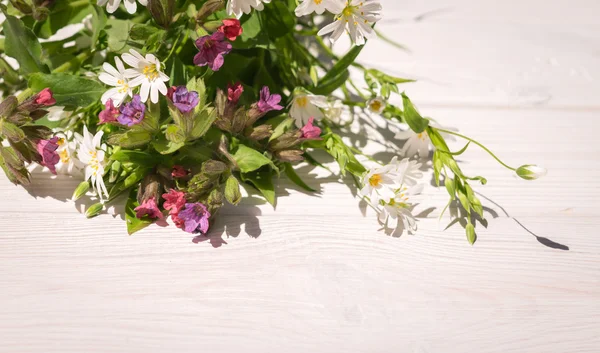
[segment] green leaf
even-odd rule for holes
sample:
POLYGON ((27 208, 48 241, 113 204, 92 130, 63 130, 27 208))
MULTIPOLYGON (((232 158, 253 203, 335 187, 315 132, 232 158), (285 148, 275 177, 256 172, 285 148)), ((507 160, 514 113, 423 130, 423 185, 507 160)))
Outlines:
POLYGON ((160 162, 156 157, 148 153, 140 151, 125 150, 121 149, 111 155, 110 159, 116 161, 123 163, 132 163, 136 165, 139 165, 151 167, 156 165, 160 162))
POLYGON ((67 25, 80 23, 90 12, 94 12, 89 3, 78 1, 56 1, 56 5, 52 7, 51 11, 46 20, 42 22, 41 26, 38 29, 38 35, 43 38, 48 38, 67 25))
POLYGON ((152 134, 148 131, 136 129, 131 129, 124 133, 114 133, 109 136, 108 139, 109 144, 117 145, 121 147, 128 148, 133 148, 142 146, 148 144, 152 139, 152 134))
POLYGON ((311 192, 315 192, 318 191, 314 189, 307 185, 298 175, 293 167, 290 163, 285 163, 285 173, 288 178, 297 185, 307 191, 311 192))
POLYGON ((93 28, 91 43, 93 49, 96 43, 97 42, 101 32, 106 26, 107 22, 107 18, 104 7, 93 6, 92 17, 92 30, 93 28))
POLYGON ((264 26, 263 31, 264 29, 270 38, 278 38, 284 36, 289 33, 292 32, 296 23, 296 19, 287 6, 282 1, 276 1, 265 6, 264 15, 259 18, 263 21, 264 26))
POLYGON ((154 221, 146 217, 144 219, 140 219, 136 217, 136 213, 134 209, 139 205, 137 198, 137 193, 134 189, 130 193, 125 209, 125 215, 127 227, 127 231, 129 235, 141 230, 152 224, 154 221))
POLYGON ((281 136, 291 128, 295 125, 295 120, 291 118, 287 118, 282 121, 274 128, 273 133, 269 139, 269 142, 276 139, 281 136))
POLYGON ((165 136, 168 141, 178 144, 185 143, 186 138, 185 133, 181 127, 177 125, 173 124, 169 124, 166 129, 165 132, 165 136))
POLYGON ((213 124, 217 117, 216 110, 213 108, 207 108, 197 113, 194 117, 194 125, 189 137, 193 140, 193 139, 197 139, 205 135, 213 124))
POLYGON ((429 120, 422 117, 418 112, 408 97, 403 93, 402 94, 404 110, 404 118, 411 129, 416 133, 421 133, 427 128, 429 124, 429 120))
POLYGON ((158 152, 163 155, 168 155, 173 153, 177 151, 185 145, 185 142, 173 142, 168 140, 162 136, 152 142, 152 147, 158 152))
POLYGON ((20 72, 26 75, 38 72, 48 72, 47 66, 42 63, 42 48, 37 38, 31 30, 25 26, 21 20, 13 16, 6 14, 6 19, 3 26, 5 37, 4 50, 7 55, 16 59, 20 66, 20 72))
POLYGON ((31 75, 28 81, 29 87, 34 91, 40 91, 45 88, 49 88, 53 91, 53 96, 56 100, 56 105, 63 106, 69 106, 84 107, 99 101, 106 88, 99 82, 83 77, 60 73, 50 74, 35 73, 31 75))
POLYGON ((230 204, 236 205, 240 202, 242 197, 238 180, 232 174, 227 180, 225 186, 225 197, 230 204))
POLYGON ((134 25, 132 21, 120 20, 111 18, 107 20, 107 25, 105 29, 108 39, 108 50, 119 54, 126 52, 133 47, 139 49, 145 45, 142 39, 141 42, 137 42, 130 38, 130 31, 134 25))
POLYGON ((266 165, 271 165, 275 170, 276 168, 271 160, 256 150, 247 146, 240 144, 237 150, 233 155, 233 157, 236 161, 236 162, 242 173, 246 173, 254 171, 266 165))
POLYGON ((263 170, 261 171, 254 171, 256 172, 242 174, 242 180, 251 184, 258 190, 259 190, 268 202, 275 207, 276 201, 276 197, 274 189, 274 185, 272 179, 272 172, 268 170, 263 170))
POLYGON ((348 68, 356 59, 364 47, 364 46, 355 46, 331 68, 324 77, 320 80, 318 85, 313 93, 326 95, 331 93, 345 82, 349 76, 348 68))

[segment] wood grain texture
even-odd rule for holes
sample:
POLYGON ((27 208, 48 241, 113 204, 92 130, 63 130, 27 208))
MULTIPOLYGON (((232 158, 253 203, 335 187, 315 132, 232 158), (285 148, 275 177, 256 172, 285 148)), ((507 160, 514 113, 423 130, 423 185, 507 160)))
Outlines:
MULTIPOLYGON (((317 196, 307 196, 282 179, 277 187, 288 193, 279 199, 276 211, 252 197, 236 208, 226 208, 208 238, 194 240, 176 229, 154 226, 128 238, 122 218, 104 215, 88 221, 68 199, 78 181, 36 173, 33 185, 23 190, 0 175, 0 352, 242 352, 511 352, 600 352, 600 186, 600 141, 596 138, 600 109, 598 104, 600 39, 597 17, 600 7, 597 1, 452 1, 382 0, 387 9, 380 28, 410 46, 410 53, 400 52, 374 40, 360 57, 361 62, 424 80, 405 88, 425 114, 480 140, 510 164, 536 163, 550 169, 547 177, 533 183, 520 180, 498 166, 488 155, 474 148, 460 158, 466 173, 486 176, 489 185, 476 187, 486 208, 487 228, 478 225, 478 243, 470 247, 459 224, 447 228, 450 218, 437 219, 448 195, 429 185, 419 209, 419 234, 394 238, 380 231, 372 212, 362 209, 347 184, 315 168, 299 167, 309 184, 322 192, 317 196)), ((378 142, 393 129, 382 123, 353 134, 353 143, 383 159, 392 157, 378 142)))

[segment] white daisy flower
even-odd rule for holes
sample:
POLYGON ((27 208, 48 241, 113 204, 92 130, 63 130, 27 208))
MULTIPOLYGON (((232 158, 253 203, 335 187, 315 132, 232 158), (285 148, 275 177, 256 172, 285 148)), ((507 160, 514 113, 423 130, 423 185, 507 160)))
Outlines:
POLYGON ((414 205, 411 201, 411 197, 420 194, 423 189, 423 184, 419 184, 411 187, 402 187, 396 195, 392 198, 391 198, 378 208, 378 219, 381 224, 387 226, 390 220, 397 221, 393 231, 396 232, 406 230, 409 234, 414 233, 417 229, 417 223, 415 218, 411 211, 414 205))
MULTIPOLYGON (((102 7, 102 6, 106 5, 107 11, 109 13, 114 13, 118 8, 122 0, 97 0, 97 5, 102 7)), ((137 9, 137 5, 136 0, 123 0, 125 8, 126 8, 127 12, 131 14, 135 13, 137 9)), ((142 6, 147 6, 147 0, 137 0, 142 6)))
POLYGON ((135 87, 141 85, 140 94, 142 102, 146 102, 150 95, 150 100, 154 103, 158 102, 159 97, 158 93, 165 95, 167 94, 167 87, 165 82, 169 81, 169 77, 161 71, 161 62, 152 54, 148 54, 144 57, 134 49, 130 49, 130 53, 123 53, 122 59, 133 68, 125 70, 125 77, 130 78, 129 85, 135 87))
POLYGON ((366 102, 367 106, 367 107, 371 112, 376 114, 380 114, 383 112, 387 105, 385 100, 381 97, 375 97, 366 102))
POLYGON ((228 0, 226 7, 227 15, 235 15, 238 19, 244 14, 249 14, 253 8, 261 12, 264 8, 264 3, 270 3, 272 0, 228 0))
POLYGON ((101 82, 113 87, 103 94, 101 98, 102 103, 105 104, 110 99, 112 99, 114 106, 117 107, 121 105, 127 96, 132 97, 132 87, 127 77, 125 76, 127 71, 122 62, 118 57, 115 57, 115 63, 117 68, 106 62, 102 65, 105 72, 100 73, 98 77, 101 82))
MULTIPOLYGON (((400 131, 395 134, 395 138, 406 141, 400 152, 404 157, 410 158, 417 155, 421 158, 425 158, 429 156, 429 151, 435 149, 428 134, 426 131, 420 133, 416 133, 408 127, 406 130, 400 131)), ((441 135, 448 141, 455 141, 454 137, 450 135, 442 133, 441 135)), ((429 124, 434 127, 443 128, 433 122, 429 124)), ((447 130, 457 130, 453 128, 442 127, 447 130)))
POLYGON ((296 126, 300 128, 306 124, 311 117, 317 120, 322 119, 324 115, 320 108, 325 109, 329 108, 329 105, 327 101, 327 97, 318 95, 308 94, 296 94, 291 104, 290 116, 295 119, 296 126))
POLYGON ((57 172, 61 174, 72 175, 78 175, 84 166, 82 162, 77 159, 76 154, 78 145, 75 139, 75 137, 72 131, 65 132, 59 132, 55 135, 59 137, 58 146, 57 152, 61 160, 57 163, 56 168, 57 172))
POLYGON ((394 170, 397 174, 399 176, 398 181, 401 185, 412 186, 416 185, 418 181, 424 176, 420 169, 422 165, 416 161, 405 158, 398 162, 396 157, 390 163, 396 165, 394 170))
POLYGON ((339 12, 335 12, 335 17, 334 22, 322 28, 318 33, 321 36, 332 33, 330 39, 333 42, 337 41, 345 30, 347 30, 353 42, 357 45, 364 45, 367 39, 377 35, 371 26, 381 19, 380 12, 383 8, 378 0, 347 0, 345 6, 339 12))
POLYGON ((390 163, 382 167, 370 169, 363 177, 362 182, 363 188, 359 191, 363 196, 368 197, 373 205, 377 205, 381 199, 387 200, 394 197, 396 189, 400 186, 399 179, 397 172, 397 159, 395 156, 390 163))
POLYGON ((330 103, 328 107, 323 111, 325 118, 339 125, 342 121, 342 116, 344 112, 345 105, 339 100, 335 100, 334 102, 330 103))
POLYGON ((319 15, 323 14, 326 11, 336 14, 340 13, 344 7, 344 2, 340 0, 302 0, 303 2, 296 8, 295 13, 297 17, 299 17, 311 14, 314 12, 319 15))
POLYGON ((102 202, 103 200, 103 195, 108 198, 109 195, 103 179, 105 171, 106 160, 105 156, 106 144, 102 144, 101 141, 104 131, 100 130, 93 136, 84 125, 83 136, 76 133, 75 136, 78 142, 77 158, 85 165, 85 180, 91 180, 92 185, 102 202))

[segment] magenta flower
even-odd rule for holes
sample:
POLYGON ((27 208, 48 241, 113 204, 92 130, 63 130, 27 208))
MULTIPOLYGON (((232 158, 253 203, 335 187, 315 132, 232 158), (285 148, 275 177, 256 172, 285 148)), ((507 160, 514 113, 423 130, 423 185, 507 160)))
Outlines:
POLYGON ((42 158, 42 160, 39 164, 48 168, 52 173, 56 175, 56 170, 55 165, 60 161, 60 157, 56 151, 59 147, 58 143, 59 137, 54 137, 49 140, 39 140, 36 147, 38 152, 42 158))
POLYGON ((132 126, 140 123, 143 119, 145 115, 146 107, 141 101, 141 96, 136 94, 131 101, 125 104, 120 107, 120 114, 117 119, 120 124, 128 126, 132 126))
POLYGON ((151 218, 156 219, 162 219, 164 215, 160 211, 154 197, 151 197, 143 202, 133 210, 136 211, 136 217, 140 219, 147 215, 151 218))
POLYGON ((173 88, 171 99, 175 106, 180 112, 185 113, 192 111, 199 103, 199 94, 194 91, 188 92, 187 88, 183 86, 175 87, 173 88))
POLYGON ((300 129, 300 130, 302 134, 301 138, 307 140, 316 140, 320 139, 321 131, 319 127, 314 125, 314 119, 312 116, 308 121, 306 125, 300 129))
POLYGON ((120 114, 119 110, 115 107, 114 107, 112 99, 108 99, 106 103, 105 104, 105 109, 99 113, 99 124, 109 123, 113 123, 117 122, 117 119, 120 114))
POLYGON ((244 90, 243 85, 239 82, 234 85, 228 84, 228 89, 227 87, 228 95, 228 101, 234 104, 237 104, 244 90))
POLYGON ((211 215, 207 209, 206 206, 201 203, 186 203, 184 209, 179 212, 178 217, 183 221, 184 225, 184 231, 191 233, 195 233, 199 232, 205 235, 209 228, 209 219, 211 215))
POLYGON ((213 71, 218 71, 224 63, 224 55, 228 54, 232 49, 232 45, 225 38, 225 34, 221 32, 214 32, 213 34, 201 37, 196 40, 195 44, 199 51, 195 56, 193 61, 196 66, 204 66, 208 65, 213 71))
POLYGON ((258 107, 261 113, 265 114, 270 111, 283 109, 283 107, 279 104, 281 100, 281 96, 278 94, 271 94, 269 88, 265 85, 261 90, 260 95, 260 99, 258 103, 258 107))

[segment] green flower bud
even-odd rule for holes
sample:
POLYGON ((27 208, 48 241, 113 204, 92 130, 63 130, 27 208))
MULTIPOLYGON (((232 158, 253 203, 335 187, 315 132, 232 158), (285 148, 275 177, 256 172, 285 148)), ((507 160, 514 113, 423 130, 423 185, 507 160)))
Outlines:
POLYGON ((90 187, 90 185, 88 181, 84 181, 79 184, 75 190, 73 194, 71 200, 75 201, 79 199, 89 191, 90 187))
POLYGON ((539 167, 535 165, 523 165, 516 170, 517 175, 522 178, 526 180, 535 180, 546 175, 548 171, 544 168, 539 167))
POLYGON ((8 139, 13 142, 19 142, 25 138, 25 134, 22 129, 17 126, 16 125, 6 121, 5 119, 0 119, 0 136, 6 137, 8 139))
POLYGON ((92 218, 98 216, 103 209, 104 207, 105 206, 101 203, 96 203, 88 208, 85 213, 85 216, 88 218, 92 218))
POLYGON ((285 150, 281 151, 274 152, 274 156, 278 159, 284 162, 296 162, 303 161, 304 159, 303 155, 304 151, 300 150, 285 150))
POLYGON ((173 16, 173 11, 175 4, 175 0, 148 0, 147 8, 152 15, 157 24, 165 28, 169 26, 172 20, 173 16))
POLYGON ((466 235, 469 242, 472 245, 476 242, 477 236, 475 232, 475 229, 473 225, 469 223, 465 228, 466 232, 466 235))
POLYGON ((4 117, 8 117, 11 116, 14 111, 17 107, 18 105, 18 101, 16 97, 14 96, 9 96, 1 103, 0 104, 0 118, 4 117))

